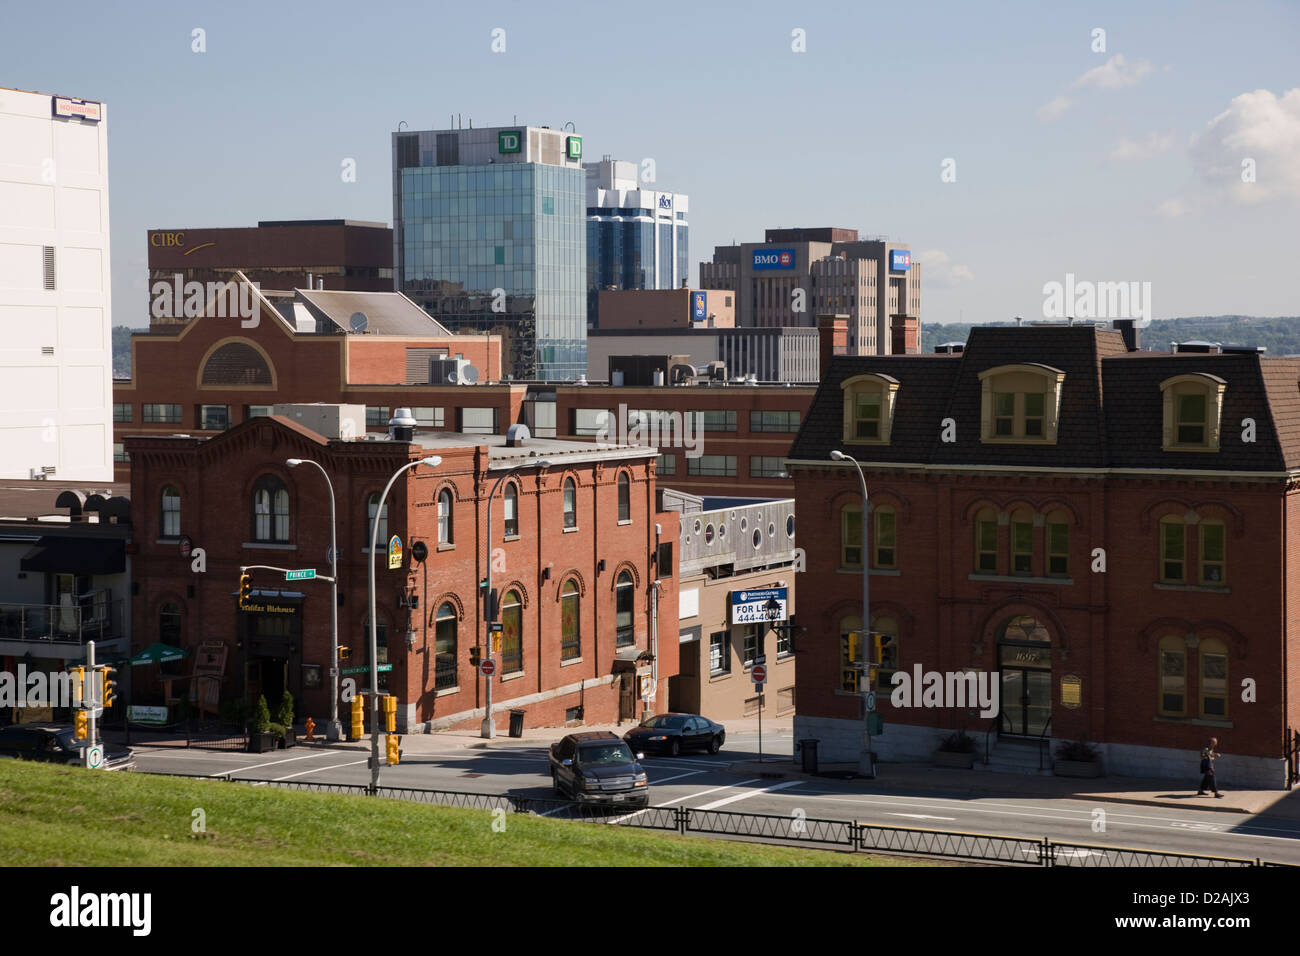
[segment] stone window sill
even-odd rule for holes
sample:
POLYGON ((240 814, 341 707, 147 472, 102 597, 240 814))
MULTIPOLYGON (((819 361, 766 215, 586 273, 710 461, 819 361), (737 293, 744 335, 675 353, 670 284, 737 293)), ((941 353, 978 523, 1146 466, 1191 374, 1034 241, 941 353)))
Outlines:
POLYGON ((562 529, 562 533, 575 533, 579 531, 579 528, 575 527, 566 527, 562 529))
POLYGON ((968 576, 968 580, 978 581, 1022 583, 1043 584, 1069 586, 1075 583, 1071 577, 1046 577, 999 575, 983 573, 973 573, 968 576))
POLYGON ((1219 593, 1226 594, 1231 592, 1231 587, 1224 585, 1191 585, 1157 582, 1152 586, 1158 590, 1196 592, 1219 593))
POLYGON ((441 697, 456 694, 460 692, 459 686, 454 686, 456 687, 445 688, 435 691, 435 697, 441 697))
POLYGON ((709 679, 710 683, 731 678, 732 676, 731 672, 727 671, 721 671, 717 672, 710 672, 709 679))
POLYGON ((560 667, 565 667, 583 663, 583 658, 580 656, 568 659, 560 661, 560 667))
POLYGON ((455 548, 455 543, 443 543, 439 543, 437 547, 437 551, 441 553, 445 551, 454 550, 455 548))
POLYGON ((503 542, 509 542, 516 541, 521 539, 521 535, 517 534, 508 534, 503 536, 503 542))
POLYGON ((244 542, 241 548, 253 550, 268 550, 291 551, 297 550, 297 545, 288 543, 260 542, 244 542))
MULTIPOLYGON (((874 568, 869 572, 873 576, 884 576, 897 577, 902 575, 900 569, 882 569, 874 568)), ((837 568, 837 573, 860 575, 862 570, 861 568, 843 567, 837 568)))
POLYGON ((508 674, 503 674, 499 679, 502 683, 522 678, 525 676, 525 672, 522 670, 508 674))
POLYGON ((1236 726, 1233 721, 1226 719, 1221 719, 1194 717, 1178 717, 1158 715, 1152 719, 1156 722, 1161 722, 1228 729, 1232 729, 1236 726))

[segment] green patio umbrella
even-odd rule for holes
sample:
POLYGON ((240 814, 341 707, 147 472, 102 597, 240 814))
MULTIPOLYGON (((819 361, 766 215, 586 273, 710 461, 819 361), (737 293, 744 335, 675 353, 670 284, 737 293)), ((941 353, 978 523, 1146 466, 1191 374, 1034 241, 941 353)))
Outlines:
POLYGON ((177 661, 185 659, 188 655, 188 650, 159 642, 156 642, 132 657, 131 665, 143 665, 177 661))

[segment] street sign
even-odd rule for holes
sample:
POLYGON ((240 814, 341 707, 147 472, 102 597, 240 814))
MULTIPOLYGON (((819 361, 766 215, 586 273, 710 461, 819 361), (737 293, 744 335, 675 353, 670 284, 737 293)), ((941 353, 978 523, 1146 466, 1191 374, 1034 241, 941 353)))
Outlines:
MULTIPOLYGON (((355 667, 344 668, 339 672, 344 675, 365 674, 370 672, 370 666, 359 666, 355 667)), ((391 672, 392 668, 392 664, 379 664, 376 670, 381 673, 391 672)))
POLYGON ((867 713, 871 713, 875 711, 876 707, 876 695, 874 691, 869 691, 865 696, 866 709, 867 713))
POLYGON ((88 748, 87 757, 87 766, 91 769, 99 769, 103 764, 104 755, 102 746, 96 745, 88 748))
POLYGON ((498 621, 494 621, 489 623, 489 633, 494 634, 499 634, 503 633, 503 622, 498 621))
POLYGON ((766 661, 765 655, 760 655, 755 657, 753 663, 756 665, 765 665, 766 661))
POLYGON ((762 664, 756 664, 752 667, 751 676, 755 685, 762 685, 766 680, 766 667, 762 664))
POLYGON ((315 569, 300 569, 296 570, 285 570, 285 580, 308 580, 313 579, 317 576, 315 569))
POLYGON ((481 661, 480 666, 480 671, 484 676, 489 678, 494 675, 496 667, 495 661, 490 658, 481 661))

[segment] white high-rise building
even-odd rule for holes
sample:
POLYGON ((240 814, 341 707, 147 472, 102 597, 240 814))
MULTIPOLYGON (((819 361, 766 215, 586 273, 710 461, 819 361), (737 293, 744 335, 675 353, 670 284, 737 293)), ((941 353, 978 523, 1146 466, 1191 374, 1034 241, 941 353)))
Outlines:
POLYGON ((590 297, 603 288, 664 290, 680 288, 689 283, 689 195, 650 188, 639 179, 640 168, 635 163, 611 160, 608 156, 598 162, 584 164, 586 175, 588 289, 590 297))
POLYGON ((0 88, 0 478, 55 477, 68 480, 111 481, 113 476, 109 210, 106 110, 100 102, 0 88))

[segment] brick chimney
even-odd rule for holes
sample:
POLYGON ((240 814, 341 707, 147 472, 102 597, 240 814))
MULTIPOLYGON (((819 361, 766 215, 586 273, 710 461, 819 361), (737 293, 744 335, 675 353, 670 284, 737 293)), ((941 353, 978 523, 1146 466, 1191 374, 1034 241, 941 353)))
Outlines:
POLYGON ((828 372, 834 355, 847 353, 848 340, 848 316, 827 314, 818 316, 819 348, 819 375, 824 375, 828 372))
POLYGON ((917 317, 901 314, 893 314, 891 318, 891 339, 890 354, 898 355, 919 353, 919 321, 917 317))

